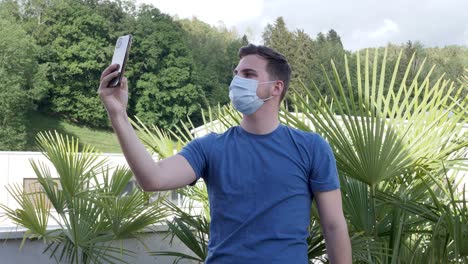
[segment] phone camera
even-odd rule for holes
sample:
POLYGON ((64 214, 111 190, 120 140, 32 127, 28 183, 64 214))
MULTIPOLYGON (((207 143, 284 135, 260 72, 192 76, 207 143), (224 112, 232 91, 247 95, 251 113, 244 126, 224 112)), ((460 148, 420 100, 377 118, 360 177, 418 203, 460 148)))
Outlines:
POLYGON ((121 46, 122 42, 122 38, 118 38, 116 45, 116 48, 119 48, 121 46))

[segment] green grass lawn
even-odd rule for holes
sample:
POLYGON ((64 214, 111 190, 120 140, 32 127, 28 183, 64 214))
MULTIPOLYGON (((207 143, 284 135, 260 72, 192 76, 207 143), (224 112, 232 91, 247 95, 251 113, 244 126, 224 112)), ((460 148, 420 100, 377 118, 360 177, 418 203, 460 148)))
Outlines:
POLYGON ((38 133, 42 131, 51 131, 55 130, 62 134, 72 136, 79 139, 80 144, 90 144, 102 152, 109 153, 120 153, 121 151, 116 135, 111 130, 104 130, 94 129, 73 124, 51 117, 49 117, 37 112, 31 112, 28 116, 29 121, 28 124, 28 142, 25 150, 30 151, 38 151, 38 148, 35 142, 35 138, 38 133))

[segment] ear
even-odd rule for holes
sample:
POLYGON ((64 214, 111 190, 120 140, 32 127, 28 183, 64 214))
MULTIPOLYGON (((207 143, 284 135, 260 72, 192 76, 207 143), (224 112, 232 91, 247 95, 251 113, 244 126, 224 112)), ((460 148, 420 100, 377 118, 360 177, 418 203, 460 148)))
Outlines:
POLYGON ((280 80, 277 80, 275 84, 274 85, 272 93, 272 96, 280 96, 282 93, 284 89, 284 82, 280 80))

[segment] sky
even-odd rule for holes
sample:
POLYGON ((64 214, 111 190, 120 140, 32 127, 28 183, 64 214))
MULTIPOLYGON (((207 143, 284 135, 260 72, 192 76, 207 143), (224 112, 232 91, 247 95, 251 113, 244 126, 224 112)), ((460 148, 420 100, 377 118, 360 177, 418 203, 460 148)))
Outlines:
POLYGON ((180 18, 188 18, 195 17, 213 26, 224 25, 228 28, 235 27, 240 35, 247 34, 250 41, 258 44, 262 43, 261 35, 266 25, 273 22, 282 15, 289 30, 301 29, 315 38, 318 33, 334 29, 340 36, 345 49, 354 50, 369 47, 384 46, 389 43, 400 44, 409 40, 419 41, 426 47, 453 45, 463 45, 468 46, 468 0, 319 0, 237 0, 233 1, 217 0, 137 0, 137 4, 142 3, 149 3, 161 10, 161 12, 180 18))

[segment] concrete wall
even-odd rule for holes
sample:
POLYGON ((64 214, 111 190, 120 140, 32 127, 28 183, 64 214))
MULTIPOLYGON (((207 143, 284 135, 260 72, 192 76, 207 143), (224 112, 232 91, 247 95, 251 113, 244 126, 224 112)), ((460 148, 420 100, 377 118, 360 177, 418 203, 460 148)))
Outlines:
MULTIPOLYGON (((116 246, 124 245, 126 249, 133 251, 135 253, 133 257, 122 255, 118 257, 130 263, 147 264, 172 264, 174 260, 174 257, 160 256, 159 257, 151 256, 146 252, 157 251, 175 251, 189 254, 188 249, 175 238, 173 245, 168 244, 170 237, 166 238, 167 234, 165 227, 159 227, 159 231, 142 235, 141 238, 144 241, 145 245, 135 239, 128 239, 117 242, 116 246)), ((19 248, 21 244, 21 238, 17 238, 23 234, 19 232, 11 235, 14 237, 0 239, 0 263, 5 264, 24 264, 28 263, 41 264, 58 263, 53 259, 49 258, 48 253, 42 253, 45 248, 45 244, 41 241, 28 241, 27 240, 21 251, 19 248)), ((178 263, 185 264, 194 264, 198 262, 184 260, 178 263)), ((67 263, 65 260, 60 263, 67 263)))

